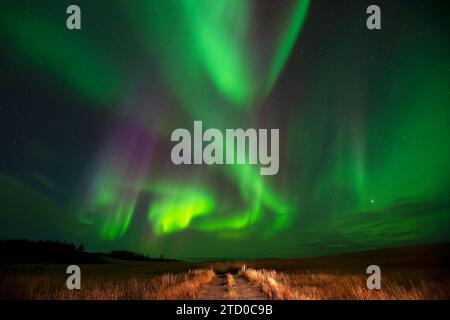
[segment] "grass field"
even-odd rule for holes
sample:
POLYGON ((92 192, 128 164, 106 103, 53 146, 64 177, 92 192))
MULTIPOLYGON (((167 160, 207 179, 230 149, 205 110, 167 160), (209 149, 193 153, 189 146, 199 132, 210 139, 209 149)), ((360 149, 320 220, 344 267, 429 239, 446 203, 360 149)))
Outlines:
POLYGON ((195 299, 195 292, 200 285, 207 283, 214 277, 214 272, 209 269, 186 269, 187 264, 171 263, 160 264, 154 263, 131 262, 103 265, 81 265, 82 275, 82 290, 68 290, 66 286, 65 266, 45 265, 14 266, 15 271, 9 270, 0 276, 0 299, 85 299, 102 300, 131 299, 137 300, 148 299, 195 299), (175 272, 166 272, 171 269, 175 272))
POLYGON ((447 256, 448 246, 420 246, 414 247, 402 248, 307 259, 271 259, 254 261, 202 263, 172 262, 141 262, 113 260, 106 264, 92 264, 80 265, 82 272, 82 290, 67 290, 66 285, 66 265, 29 264, 25 265, 0 265, 0 299, 154 299, 210 299, 256 299, 334 299, 364 300, 369 299, 383 300, 388 299, 439 299, 448 300, 450 296, 450 285, 447 256), (382 290, 370 290, 366 288, 366 266, 377 263, 382 269, 382 290))
POLYGON ((434 277, 430 277, 429 270, 418 270, 405 272, 397 271, 389 272, 383 275, 382 280, 383 284, 381 290, 369 290, 366 286, 366 276, 362 274, 334 274, 322 272, 318 273, 283 273, 272 270, 257 269, 246 269, 243 273, 245 277, 259 285, 261 289, 270 299, 293 300, 321 300, 325 299, 334 300, 418 300, 429 299, 448 300, 450 296, 450 283, 447 278, 442 279, 445 275, 444 271, 434 272, 434 277))

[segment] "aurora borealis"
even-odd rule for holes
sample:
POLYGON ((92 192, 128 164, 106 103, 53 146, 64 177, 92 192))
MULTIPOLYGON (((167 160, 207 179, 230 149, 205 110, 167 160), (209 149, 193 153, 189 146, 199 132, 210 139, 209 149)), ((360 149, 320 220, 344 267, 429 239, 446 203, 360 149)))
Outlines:
POLYGON ((82 12, 82 29, 69 31, 65 27, 67 1, 4 1, 0 4, 1 80, 0 122, 2 127, 0 173, 0 238, 57 239, 84 243, 89 250, 126 249, 177 258, 240 258, 297 257, 450 240, 450 53, 448 11, 445 1, 377 1, 382 11, 382 30, 367 31, 365 25, 367 1, 300 0, 296 1, 186 0, 76 1, 82 12), (280 166, 277 176, 261 176, 257 165, 176 166, 170 160, 172 130, 189 127, 199 119, 209 128, 275 128, 280 130, 280 166))

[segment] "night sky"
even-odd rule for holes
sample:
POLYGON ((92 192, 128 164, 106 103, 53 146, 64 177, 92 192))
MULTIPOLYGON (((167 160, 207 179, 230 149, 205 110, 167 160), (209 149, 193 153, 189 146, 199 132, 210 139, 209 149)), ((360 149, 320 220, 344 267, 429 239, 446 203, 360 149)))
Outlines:
POLYGON ((175 0, 93 1, 5 1, 0 3, 0 134, 0 238, 51 239, 84 243, 88 251, 124 249, 176 258, 236 258, 301 257, 450 240, 450 76, 449 7, 446 1, 308 1, 175 0), (202 120, 204 128, 280 128, 280 169, 276 176, 261 176, 257 165, 174 165, 171 161, 171 132, 177 128, 193 129, 193 120, 202 120), (382 13, 382 31, 366 29, 366 7, 378 3, 382 13), (72 3, 81 6, 82 30, 66 29, 66 7, 72 3))

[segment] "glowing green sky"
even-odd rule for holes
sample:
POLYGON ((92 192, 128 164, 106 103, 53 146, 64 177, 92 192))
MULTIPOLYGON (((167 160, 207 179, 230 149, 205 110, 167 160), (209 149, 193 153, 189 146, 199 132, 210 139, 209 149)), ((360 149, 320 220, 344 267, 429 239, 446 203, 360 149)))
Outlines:
POLYGON ((82 11, 82 31, 70 31, 65 28, 65 2, 47 0, 45 5, 27 1, 2 3, 0 7, 0 34, 4 43, 1 55, 2 95, 0 118, 3 131, 0 188, 6 199, 0 206, 0 237, 48 238, 82 242, 91 250, 127 249, 181 258, 296 257, 408 244, 449 240, 450 208, 450 68, 444 4, 413 1, 406 3, 382 1, 383 30, 369 32, 365 27, 367 2, 340 4, 331 1, 143 0, 135 1, 78 1, 82 11), (280 128, 280 172, 274 176, 260 176, 258 166, 245 165, 207 166, 174 166, 170 159, 170 133, 177 128, 192 129, 194 120, 202 120, 204 128, 280 128))

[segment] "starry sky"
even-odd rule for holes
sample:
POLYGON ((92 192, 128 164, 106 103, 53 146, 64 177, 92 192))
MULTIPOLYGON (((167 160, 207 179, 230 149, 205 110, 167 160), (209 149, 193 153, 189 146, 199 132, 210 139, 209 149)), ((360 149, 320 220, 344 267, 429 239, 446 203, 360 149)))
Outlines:
POLYGON ((450 78, 449 7, 446 1, 352 1, 298 0, 294 1, 184 0, 91 1, 5 1, 0 3, 0 74, 1 78, 0 123, 0 238, 52 239, 84 243, 89 251, 129 250, 181 259, 303 257, 450 240, 450 78), (258 165, 205 165, 175 166, 171 160, 171 132, 177 128, 192 129, 194 120, 202 120, 204 128, 263 128, 280 130, 280 169, 276 176, 260 176, 258 165), (66 6, 76 3, 82 10, 82 29, 70 31, 66 27, 66 6), (366 29, 366 7, 378 3, 382 13, 382 30, 366 29))

